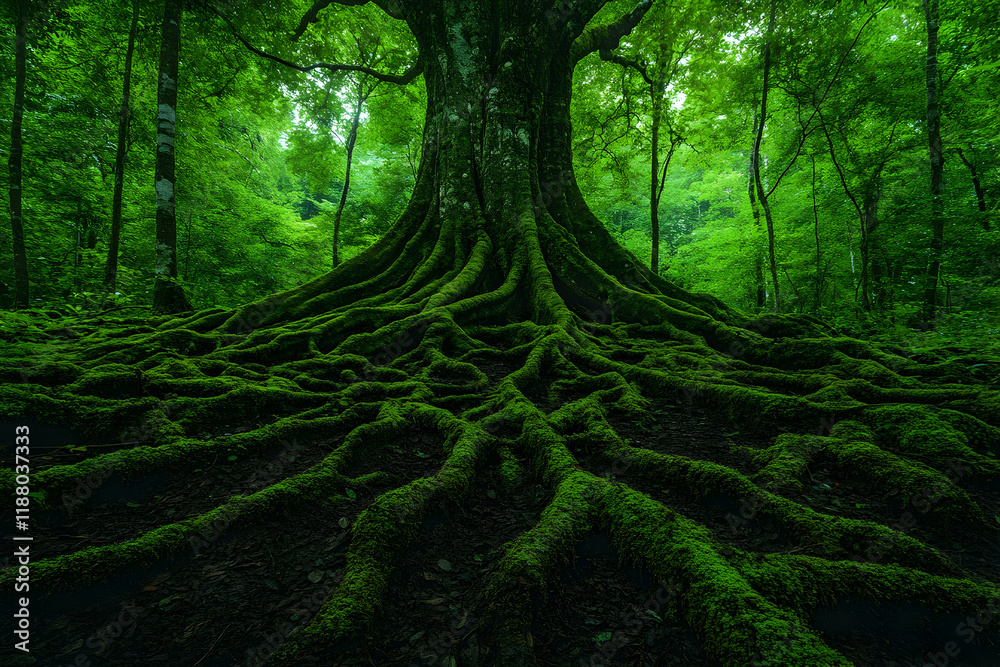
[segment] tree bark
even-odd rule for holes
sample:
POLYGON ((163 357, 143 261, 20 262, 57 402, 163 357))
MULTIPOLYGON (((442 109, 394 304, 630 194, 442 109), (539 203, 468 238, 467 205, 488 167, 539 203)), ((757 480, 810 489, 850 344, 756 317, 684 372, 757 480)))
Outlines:
POLYGON ((927 116, 929 151, 931 174, 931 239, 929 251, 929 261, 925 280, 924 309, 923 315, 926 322, 932 322, 936 311, 937 287, 942 261, 944 228, 943 205, 943 168, 944 158, 940 128, 940 112, 938 94, 938 71, 937 54, 939 19, 938 0, 923 0, 927 31, 926 81, 927 97, 927 116))
POLYGON ((118 259, 122 221, 122 203, 125 160, 128 146, 127 136, 130 116, 130 87, 133 55, 138 23, 138 0, 132 0, 132 15, 126 55, 122 98, 119 119, 116 156, 114 170, 114 184, 111 231, 104 278, 104 290, 110 296, 116 292, 117 283, 118 259))
POLYGON ((156 219, 155 277, 153 299, 153 312, 176 313, 192 311, 192 307, 178 280, 178 267, 175 198, 176 183, 175 172, 175 148, 178 66, 179 61, 181 8, 180 0, 165 0, 158 79, 157 111, 158 129, 155 167, 156 219))
POLYGON ((22 128, 23 124, 26 72, 27 31, 29 19, 27 0, 16 0, 15 7, 16 32, 14 41, 15 61, 15 89, 11 130, 11 147, 8 160, 9 178, 9 192, 14 268, 14 309, 23 309, 29 307, 29 277, 23 221, 22 200, 22 175, 23 147, 22 128))

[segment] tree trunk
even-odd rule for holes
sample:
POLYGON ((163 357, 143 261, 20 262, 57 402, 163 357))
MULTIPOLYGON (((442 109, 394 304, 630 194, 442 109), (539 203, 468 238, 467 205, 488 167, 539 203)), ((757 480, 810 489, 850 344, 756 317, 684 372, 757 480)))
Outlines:
POLYGON ((670 122, 666 122, 669 138, 669 149, 661 171, 659 167, 659 149, 661 129, 663 125, 663 109, 665 86, 664 80, 665 72, 661 71, 660 78, 650 87, 653 95, 652 152, 650 205, 652 245, 651 252, 651 271, 655 274, 659 274, 659 259, 660 229, 658 212, 666 177, 673 154, 683 139, 674 129, 670 122))
POLYGON ((652 99, 651 156, 650 186, 651 253, 650 269, 654 273, 659 273, 659 250, 660 234, 658 214, 659 199, 658 194, 659 168, 659 137, 663 98, 663 93, 662 89, 663 81, 661 72, 661 77, 650 86, 652 99))
POLYGON ((940 113, 938 95, 937 51, 939 19, 938 0, 923 0, 927 30, 926 85, 927 93, 927 117, 931 178, 931 239, 929 251, 930 258, 926 275, 926 282, 924 298, 924 320, 930 323, 934 318, 936 309, 937 287, 942 260, 944 227, 943 206, 943 168, 944 158, 940 128, 940 113))
POLYGON ((771 273, 775 312, 781 312, 778 278, 775 255, 775 242, 773 220, 768 200, 767 192, 763 186, 760 174, 760 147, 767 116, 767 103, 769 83, 771 54, 771 46, 775 17, 775 2, 772 0, 771 5, 769 22, 763 50, 763 84, 760 117, 754 148, 753 171, 754 182, 765 217, 768 240, 768 255, 771 273))
POLYGON ((13 104, 13 116, 11 124, 11 146, 8 160, 9 176, 9 193, 14 269, 14 309, 29 308, 29 278, 22 212, 22 173, 23 149, 22 128, 23 122, 26 75, 27 30, 29 21, 28 4, 27 0, 15 0, 15 8, 16 32, 14 41, 15 69, 15 88, 13 104))
MULTIPOLYGON (((985 196, 979 177, 975 163, 968 160, 964 155, 960 147, 957 151, 960 158, 970 171, 975 193, 977 198, 977 204, 979 212, 985 214, 987 207, 985 196)), ((981 225, 985 231, 989 231, 990 227, 988 219, 986 215, 982 215, 980 218, 981 225)))
POLYGON ((104 279, 104 289, 109 297, 115 293, 117 286, 118 258, 122 223, 122 207, 125 160, 128 147, 128 132, 130 113, 130 89, 133 54, 138 24, 138 0, 132 0, 132 16, 125 62, 122 101, 119 118, 116 156, 114 170, 114 187, 112 207, 112 223, 104 279))
POLYGON ((178 313, 192 311, 191 306, 178 279, 178 269, 175 194, 176 189, 175 166, 175 144, 178 70, 180 43, 181 0, 165 0, 164 16, 162 29, 158 84, 157 107, 158 132, 155 167, 156 219, 155 277, 153 297, 153 311, 164 313, 178 313))
MULTIPOLYGON (((649 172, 649 224, 652 241, 649 258, 649 269, 654 273, 660 273, 660 199, 658 190, 662 192, 658 187, 660 178, 660 123, 663 113, 663 98, 664 80, 666 76, 666 69, 663 65, 663 55, 661 51, 660 57, 657 61, 660 65, 657 76, 649 86, 649 93, 653 103, 653 125, 651 129, 653 134, 650 150, 652 161, 649 172)), ((663 166, 663 178, 667 177, 667 167, 670 163, 670 156, 667 155, 667 164, 663 166)))
MULTIPOLYGON (((863 306, 866 312, 871 312, 872 308, 871 292, 872 288, 871 284, 873 265, 872 252, 873 248, 872 237, 878 226, 878 204, 881 198, 880 186, 877 181, 869 184, 869 190, 865 193, 862 220, 862 227, 863 233, 861 242, 862 262, 862 280, 863 306)), ((878 177, 876 172, 875 180, 878 177)))
POLYGON ((355 146, 363 103, 371 92, 364 93, 363 88, 366 75, 359 75, 358 88, 354 113, 352 118, 352 122, 347 144, 346 166, 344 183, 334 222, 332 257, 332 267, 336 268, 340 263, 339 254, 339 233, 342 214, 346 204, 350 182, 350 176, 353 152, 355 146))
POLYGON ((811 184, 812 188, 812 205, 814 216, 814 231, 816 252, 814 281, 815 285, 814 309, 817 313, 822 302, 821 298, 823 279, 823 273, 821 265, 821 246, 819 230, 818 213, 818 207, 816 199, 816 174, 815 155, 811 154, 812 178, 811 184))
MULTIPOLYGON (((756 137, 757 133, 757 118, 755 110, 754 115, 754 133, 755 139, 751 151, 750 167, 748 177, 748 194, 755 227, 755 236, 759 236, 760 222, 760 213, 757 206, 755 178, 756 162, 758 157, 756 137)), ((755 305, 758 310, 763 308, 766 304, 766 292, 763 269, 763 251, 755 237, 752 244, 753 250, 755 305)))

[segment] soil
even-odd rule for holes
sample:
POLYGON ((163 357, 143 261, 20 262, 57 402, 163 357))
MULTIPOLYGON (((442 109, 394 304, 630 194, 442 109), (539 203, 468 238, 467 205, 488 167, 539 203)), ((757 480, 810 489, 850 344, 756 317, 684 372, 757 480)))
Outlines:
MULTIPOLYGON (((417 477, 432 475, 442 462, 438 436, 415 430, 406 441, 367 454, 344 471, 349 478, 380 470, 389 476, 356 494, 348 506, 327 502, 258 527, 227 529, 204 544, 105 583, 68 591, 32 591, 30 656, 4 657, 3 665, 95 665, 225 667, 254 664, 312 616, 343 576, 354 518, 379 494, 417 477)), ((341 647, 325 665, 478 666, 490 633, 473 602, 478 583, 497 563, 502 545, 533 526, 553 492, 530 478, 511 494, 501 490, 496 460, 485 462, 470 502, 430 514, 392 576, 376 641, 369 646, 341 647)), ((530 636, 539 666, 618 665, 633 667, 715 665, 688 624, 664 603, 682 582, 657 582, 648 571, 620 561, 607 531, 600 527, 577 546, 573 561, 554 576, 545 601, 538 600, 530 636)), ((207 511, 224 499, 301 472, 321 460, 342 442, 344 433, 330 433, 328 438, 303 443, 288 456, 277 448, 246 459, 219 461, 192 476, 159 473, 123 482, 112 474, 75 512, 56 511, 33 518, 32 560, 133 538, 151 528, 207 511), (265 478, 260 471, 271 461, 278 464, 265 478)), ((963 619, 950 615, 927 616, 918 605, 886 605, 861 597, 833 608, 816 609, 810 622, 827 643, 859 666, 878 667, 933 664, 1000 666, 1000 647, 963 643, 954 628, 963 619), (931 660, 947 642, 959 640, 960 655, 931 660)), ((633 446, 727 465, 749 475, 757 468, 732 445, 763 448, 783 429, 752 433, 693 407, 656 402, 645 423, 610 419, 617 432, 633 446)), ((606 461, 578 447, 574 451, 581 468, 631 486, 709 528, 724 545, 747 552, 815 554, 809 544, 797 544, 761 518, 743 519, 739 514, 740 499, 715 495, 697 503, 672 498, 647 480, 611 470, 606 461)), ((812 462, 803 493, 785 496, 819 511, 892 525, 901 507, 892 489, 874 488, 840 473, 828 460, 812 462)), ((1000 540, 997 535, 961 535, 930 523, 917 525, 909 534, 937 548, 983 581, 1000 582, 1000 540)), ((1000 490, 963 479, 959 483, 986 512, 1000 516, 1000 490)), ((216 437, 258 426, 234 424, 206 435, 216 437)), ((785 425, 792 432, 809 432, 809 425, 785 425)), ((12 513, 6 512, 4 526, 12 526, 12 513)), ((9 641, 0 652, 9 656, 9 641)))

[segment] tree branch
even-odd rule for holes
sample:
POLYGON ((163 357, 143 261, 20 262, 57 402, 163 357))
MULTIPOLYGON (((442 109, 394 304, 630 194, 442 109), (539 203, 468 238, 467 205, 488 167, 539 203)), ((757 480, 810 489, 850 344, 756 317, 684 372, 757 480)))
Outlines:
POLYGON ((626 58, 613 53, 609 50, 599 49, 599 57, 608 62, 615 63, 627 68, 632 68, 640 74, 648 85, 654 85, 653 80, 649 78, 645 64, 633 59, 626 58))
POLYGON ((292 37, 292 41, 297 41, 305 32, 310 24, 318 22, 318 14, 330 5, 335 4, 346 6, 362 6, 372 1, 384 11, 391 18, 404 19, 402 3, 396 0, 315 0, 314 3, 302 18, 292 37))
POLYGON ((381 73, 364 66, 356 65, 334 64, 322 62, 306 66, 302 66, 265 52, 251 45, 244 37, 239 34, 229 19, 221 12, 213 7, 213 11, 227 23, 233 35, 249 50, 260 57, 274 61, 291 68, 303 72, 307 72, 317 69, 326 69, 332 71, 357 71, 365 73, 381 81, 403 85, 408 84, 415 80, 422 70, 419 64, 415 63, 403 73, 398 75, 386 74, 381 73))
MULTIPOLYGON (((803 126, 798 147, 789 163, 768 192, 767 197, 772 194, 782 179, 794 164, 801 152, 810 131, 808 127, 819 111, 820 107, 827 97, 832 87, 836 81, 845 62, 850 53, 854 48, 867 25, 879 14, 888 7, 890 3, 886 2, 868 18, 858 31, 853 41, 840 60, 835 71, 821 97, 817 103, 812 114, 803 126)), ((761 118, 762 123, 766 120, 761 118)))
POLYGON ((290 244, 279 241, 273 241, 268 239, 263 233, 257 232, 250 232, 251 235, 258 236, 266 243, 272 246, 277 247, 285 247, 293 249, 296 249, 296 247, 290 244))
POLYGON ((573 41, 570 53, 570 60, 574 65, 587 55, 595 51, 611 51, 617 48, 622 38, 629 35, 632 30, 636 27, 653 4, 653 0, 641 0, 631 12, 622 16, 611 24, 594 26, 586 30, 573 41))
POLYGON ((221 97, 229 86, 242 71, 241 67, 237 66, 232 75, 216 92, 207 94, 198 99, 199 102, 205 102, 208 98, 215 97, 221 97))

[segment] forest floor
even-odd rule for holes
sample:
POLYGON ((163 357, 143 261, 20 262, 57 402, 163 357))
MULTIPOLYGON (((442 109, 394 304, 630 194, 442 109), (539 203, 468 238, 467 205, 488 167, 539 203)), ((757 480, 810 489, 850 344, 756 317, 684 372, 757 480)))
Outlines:
MULTIPOLYGON (((379 495, 407 480, 432 475, 443 462, 439 436, 417 430, 390 448, 371 451, 344 471, 349 478, 384 470, 389 476, 355 493, 348 504, 326 503, 309 513, 250 528, 223 530, 178 556, 104 583, 70 591, 33 591, 31 655, 2 661, 6 665, 155 665, 219 667, 256 664, 313 614, 343 576, 354 519, 379 495)), ((391 578, 378 637, 370 646, 343 647, 332 665, 477 666, 483 627, 474 600, 477 585, 498 561, 502 545, 533 526, 553 494, 536 480, 526 479, 512 492, 504 491, 493 461, 485 464, 469 504, 430 514, 391 578)), ((667 613, 676 582, 653 582, 648 571, 620 561, 608 534, 598 528, 576 548, 575 560, 553 578, 546 599, 537 601, 530 639, 540 666, 617 665, 626 666, 715 665, 681 615, 667 613)), ((297 443, 287 457, 279 448, 231 461, 221 460, 191 476, 156 473, 123 482, 113 474, 70 514, 57 510, 33 518, 32 561, 124 540, 162 524, 206 512, 231 495, 250 493, 262 485, 261 470, 277 460, 264 483, 292 476, 316 464, 343 442, 344 433, 330 433, 326 439, 297 443)), ((1000 666, 1000 647, 965 642, 955 629, 965 619, 954 615, 926 616, 918 605, 881 603, 861 597, 836 607, 815 609, 811 622, 825 642, 860 667, 927 665, 1000 666), (941 651, 955 641, 960 653, 949 656, 941 651)), ((632 446, 721 464, 750 476, 756 469, 743 447, 760 450, 782 431, 809 433, 810 424, 774 424, 769 432, 750 432, 692 406, 675 405, 656 400, 645 421, 608 421, 632 446)), ((576 443, 571 449, 584 470, 624 483, 712 530, 719 543, 739 551, 823 556, 808 544, 797 544, 782 531, 741 510, 741 499, 719 495, 692 502, 674 496, 576 443)), ((898 489, 877 488, 846 475, 821 457, 810 463, 803 492, 784 496, 818 512, 892 525, 906 509, 898 489)), ((941 551, 979 581, 1000 583, 1000 530, 991 535, 959 533, 919 519, 907 534, 941 551)), ((979 487, 966 477, 957 483, 988 513, 1000 517, 1000 487, 979 487)), ((255 429, 261 424, 232 424, 202 437, 212 438, 255 429)), ((54 455, 68 464, 85 457, 62 448, 54 455)), ((13 512, 6 511, 3 525, 12 526, 13 512)), ((780 657, 759 664, 782 665, 780 657)), ((542 405, 546 413, 560 406, 542 405)))

